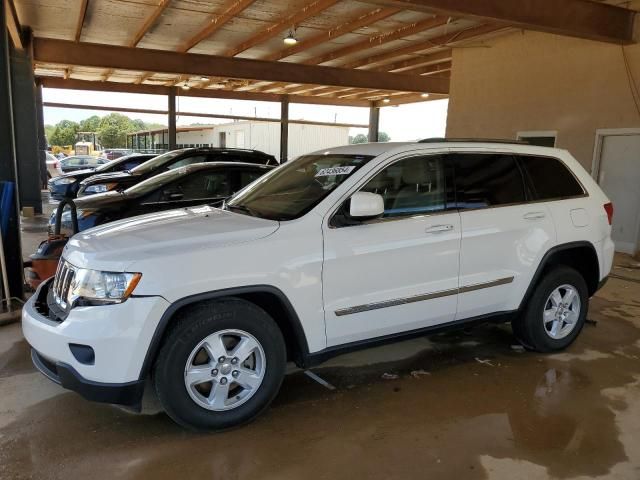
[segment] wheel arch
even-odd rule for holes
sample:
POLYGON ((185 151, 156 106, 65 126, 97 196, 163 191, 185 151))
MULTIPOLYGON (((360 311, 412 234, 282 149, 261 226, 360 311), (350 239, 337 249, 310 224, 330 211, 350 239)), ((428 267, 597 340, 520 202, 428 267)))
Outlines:
POLYGON ((155 330, 147 350, 139 376, 141 380, 147 377, 152 368, 163 341, 177 313, 190 306, 203 302, 230 297, 243 299, 257 305, 268 313, 274 320, 281 330, 286 343, 287 353, 287 359, 293 361, 299 366, 304 365, 309 355, 309 350, 305 333, 297 313, 284 293, 277 288, 269 285, 253 285, 206 292, 182 298, 172 303, 162 316, 155 330))
POLYGON ((598 289, 600 281, 600 269, 598 256, 595 247, 591 242, 585 241, 577 241, 558 245, 553 247, 546 252, 539 264, 520 304, 519 310, 524 307, 533 292, 536 285, 550 269, 558 265, 565 265, 575 269, 583 276, 588 288, 589 296, 592 296, 598 289))

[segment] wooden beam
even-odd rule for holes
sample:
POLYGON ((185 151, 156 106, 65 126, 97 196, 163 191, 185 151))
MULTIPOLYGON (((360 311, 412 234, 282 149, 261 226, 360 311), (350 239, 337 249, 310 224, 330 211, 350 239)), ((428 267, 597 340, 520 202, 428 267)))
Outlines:
POLYGON ((435 75, 448 72, 452 69, 452 64, 450 61, 432 65, 425 65, 409 70, 411 74, 420 75, 435 75))
POLYGON ((356 68, 368 65, 383 63, 387 63, 401 56, 446 47, 450 47, 460 43, 474 39, 481 36, 503 30, 508 27, 491 25, 481 25, 452 33, 439 36, 428 40, 410 44, 405 47, 393 49, 385 52, 360 59, 343 66, 345 68, 356 68))
POLYGON ((363 0, 367 2, 388 7, 432 12, 436 11, 442 14, 469 17, 485 22, 496 22, 525 29, 620 44, 627 44, 633 41, 634 11, 619 6, 586 0, 481 0, 363 0))
POLYGON ((135 34, 133 38, 128 45, 130 47, 136 47, 141 40, 155 23, 169 5, 171 0, 160 0, 158 4, 155 8, 153 12, 146 20, 139 30, 135 34))
POLYGON ((224 6, 221 12, 213 15, 207 20, 206 26, 180 46, 178 50, 180 52, 187 52, 201 42, 210 37, 224 25, 254 2, 256 0, 232 0, 224 6))
POLYGON ((399 12, 399 9, 391 8, 377 8, 325 31, 298 42, 295 46, 285 48, 277 52, 261 57, 265 60, 279 60, 327 42, 358 29, 372 24, 389 17, 399 12))
POLYGON ((409 24, 395 30, 372 36, 361 41, 344 46, 329 52, 304 61, 303 63, 316 65, 328 62, 336 59, 367 50, 367 49, 381 45, 434 28, 444 25, 448 22, 448 17, 433 17, 409 24))
POLYGON ((254 35, 240 44, 226 51, 225 56, 233 57, 277 35, 287 28, 294 28, 300 23, 308 18, 314 16, 335 4, 339 0, 313 0, 301 9, 290 15, 269 26, 264 30, 254 35))
POLYGON ((12 42, 15 48, 19 50, 24 50, 24 44, 22 40, 22 30, 13 1, 11 0, 4 0, 4 5, 6 20, 7 29, 12 42))
POLYGON ((359 88, 374 88, 399 91, 441 93, 448 93, 448 82, 427 77, 331 67, 304 65, 290 63, 186 53, 98 44, 78 43, 61 40, 34 38, 34 60, 38 62, 64 65, 97 67, 136 71, 161 72, 180 75, 218 76, 243 79, 305 83, 312 79, 314 83, 325 86, 339 86, 359 88))
POLYGON ((390 97, 388 102, 383 102, 382 100, 378 100, 374 101, 374 104, 379 107, 386 107, 405 104, 423 102, 445 99, 448 98, 448 95, 433 94, 426 97, 414 93, 412 94, 406 94, 398 96, 390 97))
POLYGON ((86 15, 88 4, 88 0, 80 0, 80 8, 77 21, 76 26, 74 37, 75 42, 79 42, 81 37, 86 15))
MULTIPOLYGON (((57 77, 39 77, 42 87, 49 88, 77 90, 151 94, 160 95, 168 95, 170 87, 158 85, 145 85, 116 82, 103 82, 72 79, 67 80, 57 77)), ((187 91, 181 91, 180 96, 186 97, 231 99, 280 102, 282 95, 266 93, 243 92, 193 88, 187 91)), ((290 103, 357 106, 367 106, 366 102, 318 97, 295 95, 289 95, 290 103)))
MULTIPOLYGON (((171 107, 167 110, 133 108, 109 106, 100 106, 84 104, 77 104, 54 102, 44 102, 42 106, 53 108, 75 109, 117 112, 143 114, 149 114, 166 115, 171 112, 171 107)), ((185 117, 211 118, 246 121, 252 121, 280 123, 280 118, 260 117, 196 112, 180 111, 176 111, 174 115, 185 117)), ((295 124, 334 126, 356 128, 366 128, 367 125, 361 124, 334 122, 326 122, 307 120, 297 120, 287 119, 286 123, 295 124)))

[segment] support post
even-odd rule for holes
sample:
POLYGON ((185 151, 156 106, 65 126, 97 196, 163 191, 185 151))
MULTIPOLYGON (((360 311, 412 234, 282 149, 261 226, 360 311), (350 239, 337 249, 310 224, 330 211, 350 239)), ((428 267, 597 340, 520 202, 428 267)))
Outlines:
POLYGON ((48 147, 48 143, 45 132, 44 125, 43 100, 42 91, 42 85, 38 79, 36 82, 36 116, 38 124, 37 126, 38 132, 38 156, 40 172, 40 178, 42 186, 46 188, 48 178, 48 174, 46 166, 46 152, 48 147))
POLYGON ((379 108, 375 106, 373 102, 371 102, 370 109, 369 121, 368 138, 369 142, 378 142, 379 130, 379 119, 380 113, 379 108))
POLYGON ((175 150, 177 145, 176 132, 176 87, 171 87, 168 97, 168 150, 175 150))
POLYGON ((14 118, 14 145, 17 161, 18 178, 20 197, 20 207, 33 207, 36 213, 42 214, 41 183, 38 137, 38 123, 36 109, 36 90, 31 52, 32 44, 32 35, 28 29, 23 37, 24 49, 10 48, 10 63, 13 114, 14 118))
POLYGON ((280 163, 285 163, 288 159, 288 147, 289 113, 289 99, 287 95, 283 95, 281 102, 280 132, 280 163))
POLYGON ((13 184, 13 208, 9 211, 0 211, 0 218, 7 228, 2 228, 3 257, 6 263, 6 269, 10 291, 2 293, 3 298, 10 297, 23 298, 23 269, 20 237, 19 212, 18 201, 19 197, 17 181, 17 168, 14 147, 14 127, 12 107, 12 97, 10 73, 9 46, 8 33, 6 27, 6 11, 4 7, 5 3, 0 8, 0 146, 0 182, 9 182, 13 184))

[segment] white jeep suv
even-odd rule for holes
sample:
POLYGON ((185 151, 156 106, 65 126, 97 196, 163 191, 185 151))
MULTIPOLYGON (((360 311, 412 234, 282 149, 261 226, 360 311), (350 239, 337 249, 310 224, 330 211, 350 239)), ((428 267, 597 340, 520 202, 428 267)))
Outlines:
POLYGON ((250 421, 267 407, 280 389, 287 360, 305 369, 345 351, 481 321, 511 321, 515 335, 527 349, 543 352, 558 351, 570 345, 580 333, 587 314, 588 300, 604 282, 612 265, 614 246, 610 237, 612 205, 591 177, 567 151, 515 143, 437 140, 406 144, 379 143, 333 148, 303 156, 281 166, 239 192, 220 209, 205 205, 150 214, 111 223, 76 234, 67 244, 56 277, 44 282, 23 310, 23 329, 36 367, 51 379, 91 400, 139 407, 146 379, 150 376, 166 412, 182 426, 204 430, 222 429, 250 421))

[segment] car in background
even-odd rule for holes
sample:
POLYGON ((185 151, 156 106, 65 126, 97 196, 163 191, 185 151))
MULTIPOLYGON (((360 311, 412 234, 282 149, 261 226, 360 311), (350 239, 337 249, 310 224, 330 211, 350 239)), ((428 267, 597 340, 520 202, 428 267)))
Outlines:
POLYGON ((49 179, 57 177, 63 174, 63 172, 60 166, 60 160, 50 153, 45 151, 46 159, 47 175, 49 179))
POLYGON ((192 164, 214 162, 238 162, 276 166, 278 163, 274 156, 257 150, 225 148, 205 148, 190 148, 174 150, 158 156, 129 171, 102 174, 96 175, 82 181, 77 196, 81 197, 113 190, 122 191, 136 184, 161 173, 192 164))
POLYGON ((104 158, 87 155, 76 155, 74 156, 70 156, 64 159, 60 160, 60 165, 63 172, 66 173, 91 168, 95 168, 108 162, 108 160, 104 158))
MULTIPOLYGON (((184 207, 206 204, 220 205, 223 201, 271 170, 274 166, 233 162, 212 162, 188 165, 162 173, 137 184, 122 192, 112 191, 80 198, 75 200, 79 231, 116 220, 142 214, 184 207)), ((60 233, 71 236, 72 232, 71 210, 65 210, 61 217, 60 233)), ((55 230, 56 211, 50 216, 49 227, 50 233, 55 230)))
POLYGON ((73 172, 61 175, 48 181, 48 187, 51 199, 58 200, 65 198, 75 198, 80 186, 80 182, 96 174, 126 171, 132 169, 156 156, 155 154, 141 154, 133 153, 108 162, 93 169, 80 170, 73 172))
POLYGON ((129 155, 134 152, 131 151, 133 150, 127 149, 105 149, 103 152, 103 156, 109 160, 113 160, 129 155))

